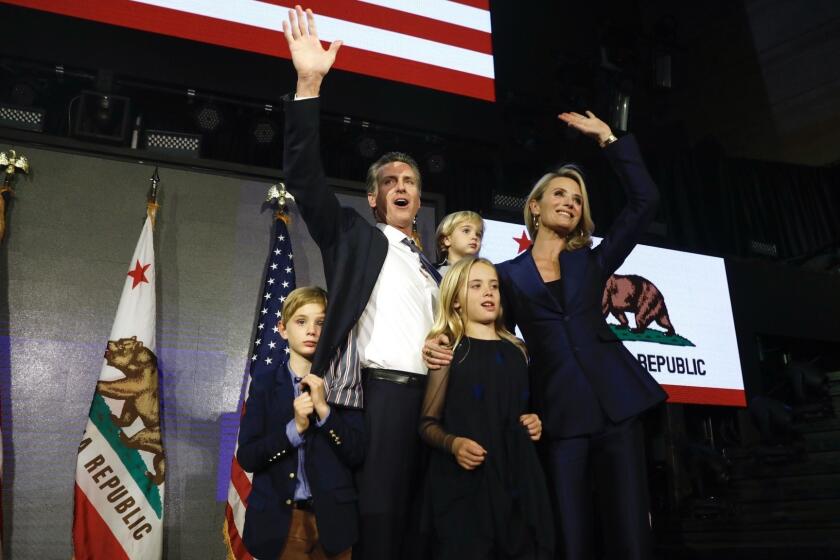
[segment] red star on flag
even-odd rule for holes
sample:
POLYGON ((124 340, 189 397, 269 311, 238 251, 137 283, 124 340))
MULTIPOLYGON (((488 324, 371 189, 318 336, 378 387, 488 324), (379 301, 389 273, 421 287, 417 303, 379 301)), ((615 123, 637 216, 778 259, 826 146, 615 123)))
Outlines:
POLYGON ((149 283, 145 275, 145 271, 151 266, 151 264, 141 265, 138 259, 136 265, 134 269, 128 272, 127 276, 132 277, 133 281, 132 289, 136 288, 141 282, 149 283))
POLYGON ((523 229, 520 239, 515 237, 511 239, 517 242, 519 246, 517 254, 518 254, 526 250, 531 246, 532 242, 527 236, 527 232, 523 229))

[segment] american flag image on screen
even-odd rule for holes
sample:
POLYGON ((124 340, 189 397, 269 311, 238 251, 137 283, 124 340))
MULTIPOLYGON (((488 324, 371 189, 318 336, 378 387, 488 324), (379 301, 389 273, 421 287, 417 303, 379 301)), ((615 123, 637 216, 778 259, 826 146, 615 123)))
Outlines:
MULTIPOLYGON (((334 67, 344 70, 490 101, 495 100, 493 59, 489 0, 311 0, 300 4, 315 11, 320 39, 326 42, 341 40, 345 43, 334 67)), ((83 2, 68 2, 64 0, 10 0, 11 4, 162 34, 290 59, 281 26, 294 2, 275 0, 91 0, 83 2)))

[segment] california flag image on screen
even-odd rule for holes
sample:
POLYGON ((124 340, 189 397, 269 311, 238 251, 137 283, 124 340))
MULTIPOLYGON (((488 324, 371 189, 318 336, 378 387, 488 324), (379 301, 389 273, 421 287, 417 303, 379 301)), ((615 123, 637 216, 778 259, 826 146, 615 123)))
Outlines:
MULTIPOLYGON (((602 305, 608 324, 642 366, 646 368, 668 393, 670 402, 681 403, 745 406, 743 379, 725 267, 723 259, 690 253, 638 245, 621 266, 608 280, 602 305)), ((531 247, 525 226, 485 219, 485 233, 480 254, 496 264, 512 258, 531 247)), ((601 238, 593 237, 595 247, 601 238)))

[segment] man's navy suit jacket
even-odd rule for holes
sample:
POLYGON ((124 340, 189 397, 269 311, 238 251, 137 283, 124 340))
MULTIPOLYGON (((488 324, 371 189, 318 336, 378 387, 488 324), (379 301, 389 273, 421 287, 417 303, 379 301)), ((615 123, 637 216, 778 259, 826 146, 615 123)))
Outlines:
POLYGON ((628 136, 607 146, 604 151, 627 193, 628 202, 603 240, 596 248, 584 248, 560 253, 560 264, 564 302, 558 301, 544 283, 529 250, 515 258, 498 265, 504 317, 509 329, 518 324, 528 348, 532 403, 543 422, 544 433, 547 438, 564 438, 595 433, 604 428, 604 415, 615 424, 628 419, 661 402, 667 396, 658 384, 621 343, 606 323, 602 311, 602 297, 607 279, 622 264, 653 217, 658 203, 658 192, 645 167, 634 137, 628 136))
MULTIPOLYGON (((337 354, 345 350, 348 335, 365 309, 385 261, 388 249, 388 242, 383 232, 369 222, 353 209, 341 206, 335 194, 327 183, 320 157, 320 99, 312 98, 295 101, 287 99, 285 103, 285 130, 284 167, 286 187, 295 198, 295 202, 313 239, 320 249, 330 302, 320 340, 313 361, 312 372, 322 376, 326 375, 337 354)), ((362 408, 361 386, 359 372, 351 372, 357 379, 345 378, 333 380, 330 400, 346 406, 362 408)))
MULTIPOLYGON (((289 530, 298 468, 298 450, 292 446, 286 434, 286 425, 293 417, 294 386, 285 364, 273 370, 263 372, 253 378, 240 428, 237 458, 243 469, 253 474, 252 489, 248 499, 243 540, 249 552, 257 558, 277 558, 281 552, 289 530)), ((365 448, 363 415, 361 411, 333 406, 326 422, 318 428, 313 422, 304 434, 305 466, 319 532, 319 541, 328 554, 335 554, 351 547, 358 537, 357 497, 351 470, 363 462, 365 448)))

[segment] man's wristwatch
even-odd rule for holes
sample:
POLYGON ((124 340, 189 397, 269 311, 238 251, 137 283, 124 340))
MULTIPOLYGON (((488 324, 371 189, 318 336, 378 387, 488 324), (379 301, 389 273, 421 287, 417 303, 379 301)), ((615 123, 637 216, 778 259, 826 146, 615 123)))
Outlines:
POLYGON ((600 143, 600 147, 604 148, 605 147, 617 141, 618 139, 614 134, 610 134, 607 139, 600 143))

